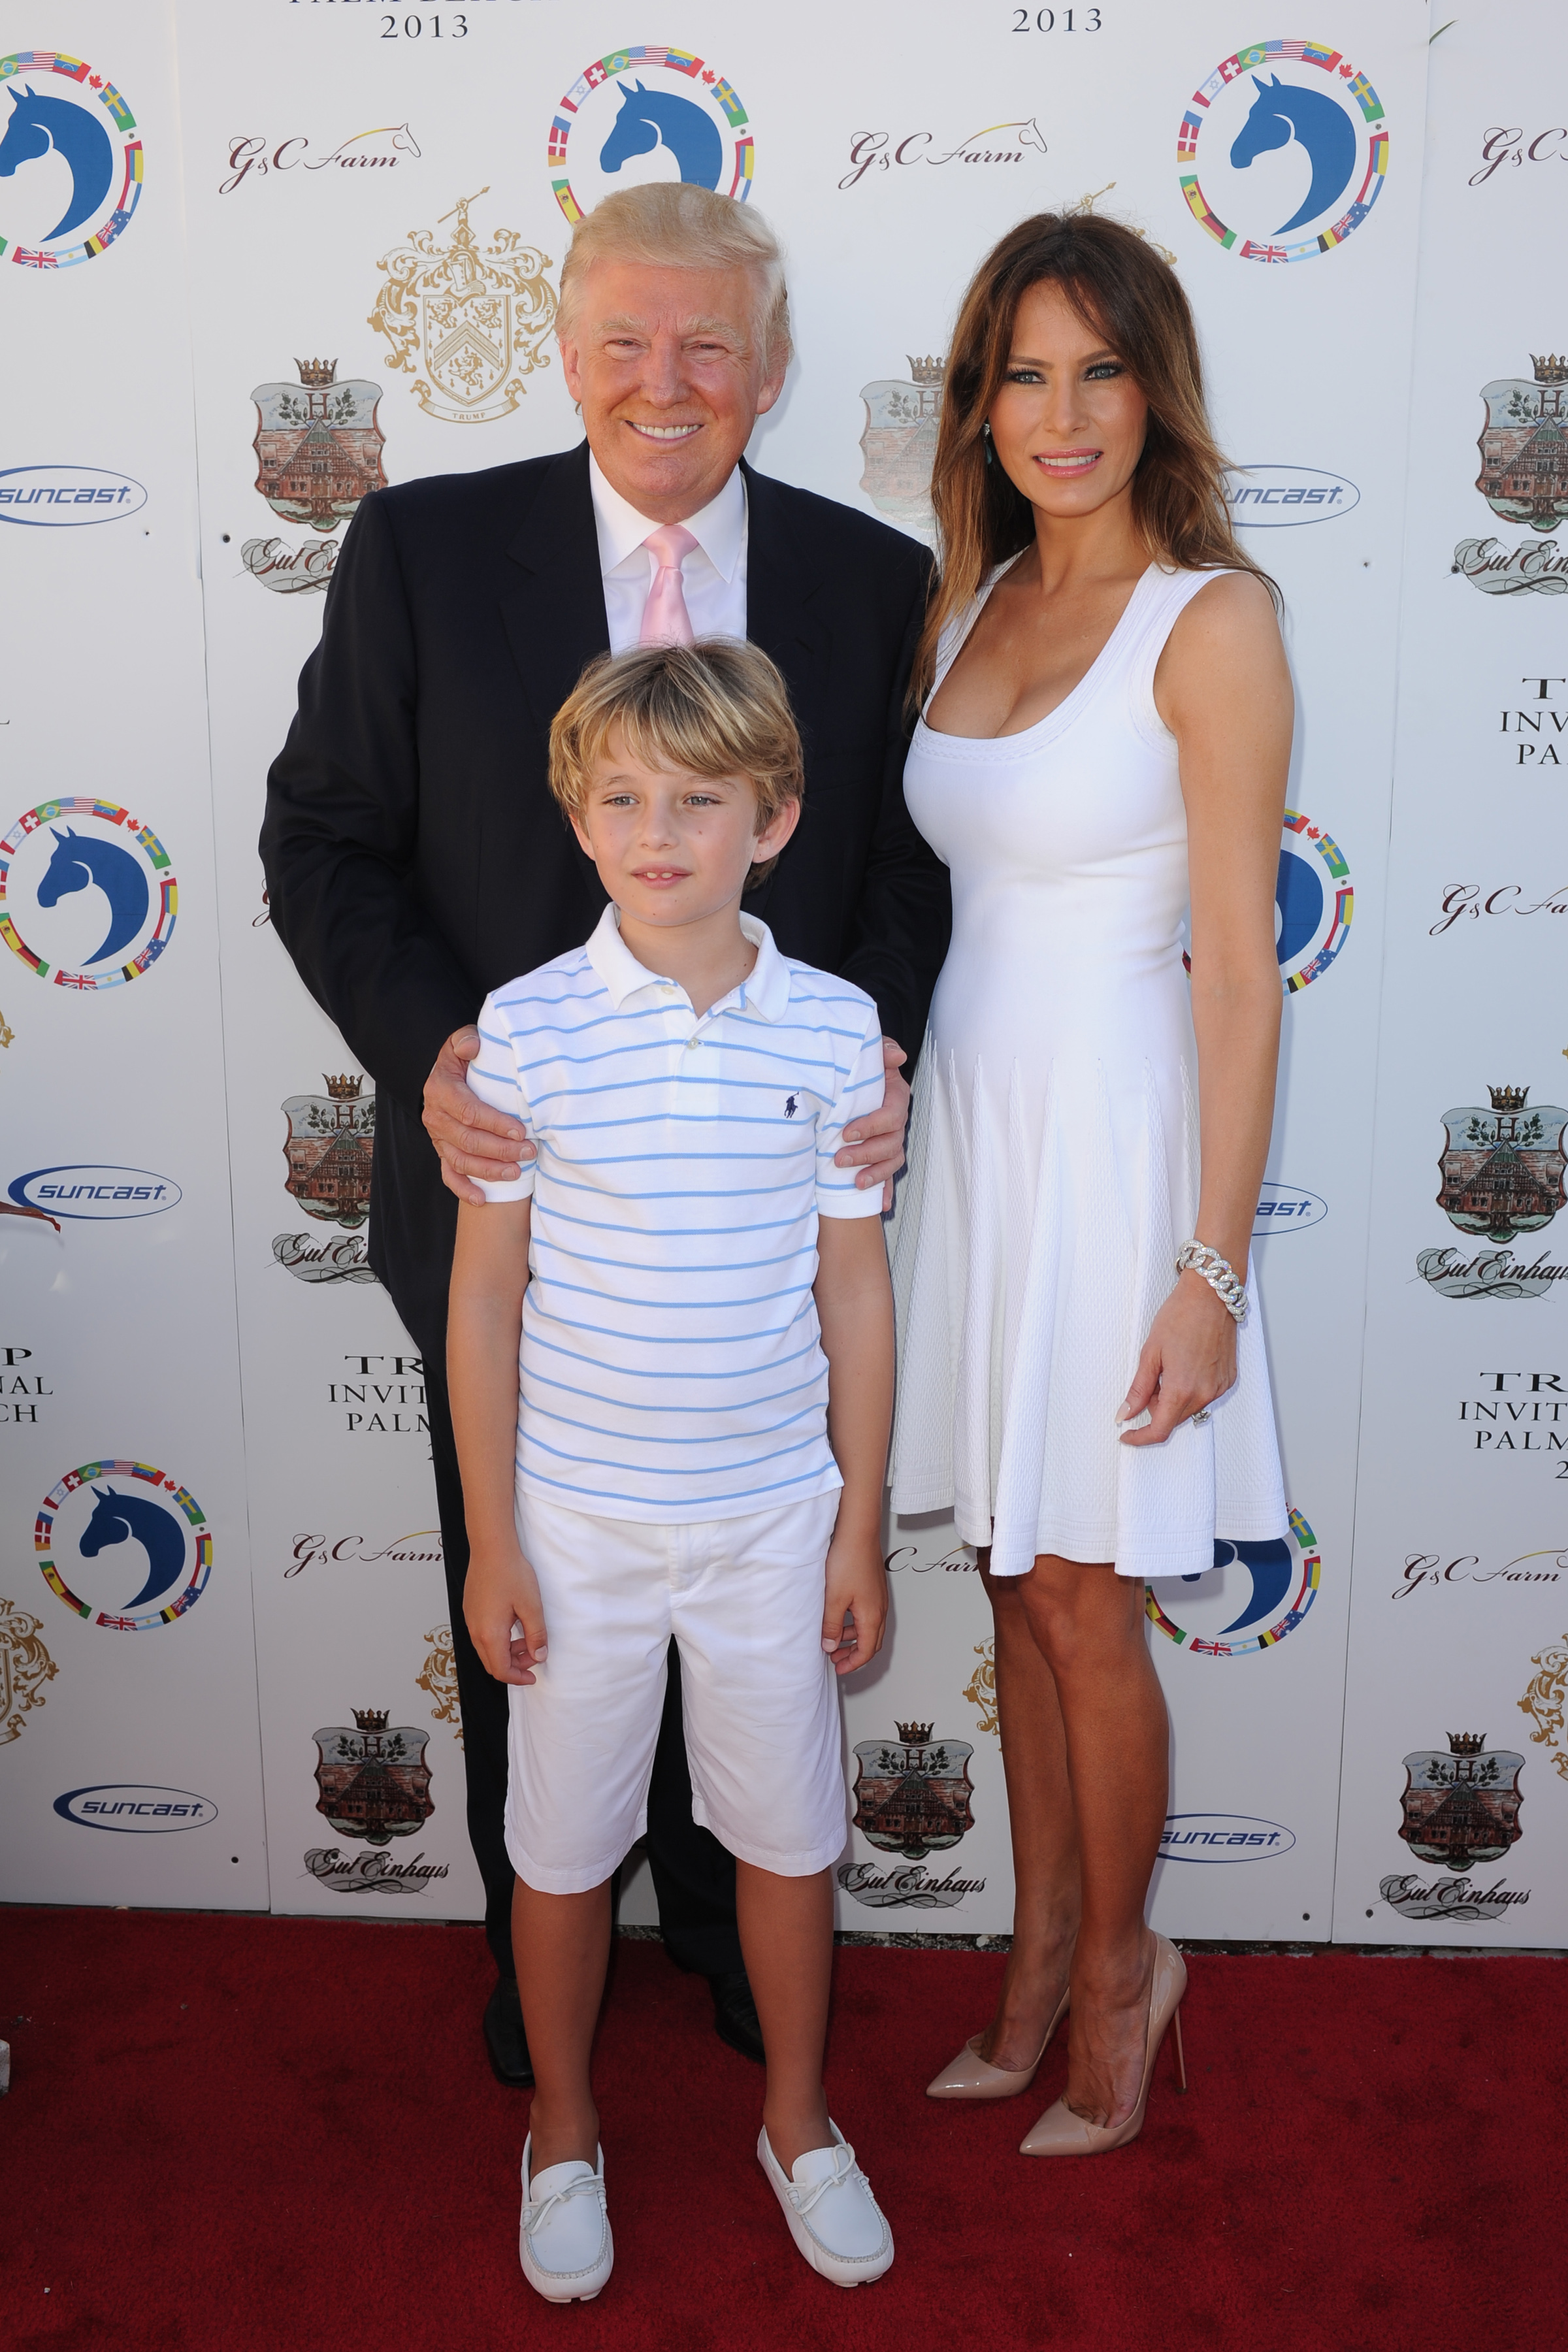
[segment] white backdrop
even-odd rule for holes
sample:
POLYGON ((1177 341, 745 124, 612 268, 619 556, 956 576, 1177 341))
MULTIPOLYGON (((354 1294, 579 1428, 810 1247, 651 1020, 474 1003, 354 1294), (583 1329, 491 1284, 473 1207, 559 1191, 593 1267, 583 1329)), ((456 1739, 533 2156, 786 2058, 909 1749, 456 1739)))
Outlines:
MULTIPOLYGON (((1020 215, 1094 194, 1172 252, 1197 310, 1239 519, 1283 590, 1301 711, 1280 887, 1285 1066, 1257 1250, 1296 1538, 1151 1594, 1151 1640, 1173 1716, 1173 1812, 1152 1916, 1172 1933, 1245 1937, 1568 1940, 1551 1672, 1568 1633, 1552 1547, 1551 1411, 1475 1421, 1476 1404, 1552 1404, 1564 1294, 1453 1300, 1416 1275, 1420 1251, 1482 1248, 1434 1202, 1444 1111, 1528 1086, 1526 1114, 1564 1092, 1544 988, 1491 986, 1551 953, 1554 841, 1552 560, 1535 523, 1554 459, 1534 409, 1533 342, 1568 340, 1542 307, 1560 152, 1529 92, 1568 41, 1541 0, 1521 0, 1500 61, 1465 19, 1436 40, 1416 0, 1365 0, 1300 26, 1206 0, 1052 10, 910 0, 898 16, 684 0, 660 13, 554 0, 178 0, 137 10, 51 4, 0 12, 0 275, 12 368, 0 484, 6 631, 0 745, 5 1129, 0 1182, 1 1218, 0 1517, 0 1853, 10 1898, 475 1916, 419 1363, 363 1257, 374 1086, 303 992, 268 923, 256 840, 265 786, 348 517, 366 488, 567 446, 577 432, 547 331, 571 217, 616 184, 684 170, 763 208, 788 245, 799 360, 751 453, 761 467, 919 530, 947 331, 973 261, 1020 215), (376 1844, 317 1811, 318 1730, 353 1760, 401 1732, 409 1832, 376 1844), (1524 520, 1502 520, 1468 485, 1482 385, 1498 383, 1497 479, 1530 478, 1524 520), (1402 1758, 1433 1751, 1410 1822, 1437 1861, 1401 1839, 1402 1758), (607 171, 640 108, 654 99, 659 144, 607 171), (1461 1900, 1460 1883, 1531 1891, 1528 1916, 1461 1900), (1479 1757, 1446 1762, 1450 1729, 1485 1734, 1479 1757)), ((847 1694, 847 1756, 974 1790, 956 1844, 879 1843, 873 1796, 845 1848, 842 1926, 1005 1929, 1012 1893, 982 1592, 949 1527, 891 1528, 896 1618, 889 1651, 847 1694)), ((1510 1200, 1563 1200, 1551 1137, 1524 1139, 1510 1200)), ((1533 1226, 1515 1259, 1552 1258, 1533 1226)))

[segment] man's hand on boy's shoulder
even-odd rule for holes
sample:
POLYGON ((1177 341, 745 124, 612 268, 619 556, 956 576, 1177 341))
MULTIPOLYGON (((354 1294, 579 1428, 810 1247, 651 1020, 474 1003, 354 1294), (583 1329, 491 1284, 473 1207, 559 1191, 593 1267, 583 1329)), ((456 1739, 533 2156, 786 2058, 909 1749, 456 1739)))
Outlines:
POLYGON ((479 1053, 479 1031, 472 1025, 456 1031, 442 1046, 424 1088, 423 1122, 441 1160, 443 1181, 459 1200, 479 1205, 486 1198, 472 1178, 492 1182, 512 1181, 537 1155, 521 1123, 487 1105, 467 1084, 467 1067, 479 1053))
POLYGON ((481 1662, 491 1677, 510 1685, 529 1685, 536 1679, 532 1668, 543 1663, 547 1653, 547 1636, 540 1589, 532 1568, 514 1544, 507 1549, 476 1547, 471 1552, 464 1589, 463 1615, 481 1662), (521 1637, 513 1630, 521 1624, 521 1637))
POLYGON ((879 1537, 876 1533, 849 1533, 836 1529, 826 1558, 822 1647, 840 1677, 868 1664, 878 1653, 883 1642, 888 1612, 887 1576, 879 1537))
POLYGON ((912 1091, 900 1071, 907 1054, 893 1039, 883 1036, 885 1090, 880 1109, 861 1116, 845 1133, 844 1147, 836 1154, 835 1166, 861 1170, 856 1186, 863 1191, 878 1183, 882 1184, 884 1213, 892 1208, 894 1179, 904 1163, 904 1138, 912 1091))

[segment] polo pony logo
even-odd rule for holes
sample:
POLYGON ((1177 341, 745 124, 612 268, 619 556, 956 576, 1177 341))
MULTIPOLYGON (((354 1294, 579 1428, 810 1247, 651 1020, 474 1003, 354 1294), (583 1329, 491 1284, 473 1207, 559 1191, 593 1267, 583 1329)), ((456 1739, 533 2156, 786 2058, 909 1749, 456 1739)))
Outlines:
POLYGON ((1329 210, 1349 184, 1356 163, 1357 139, 1352 122, 1335 100, 1324 91, 1281 82, 1277 73, 1270 81, 1258 76, 1252 110, 1231 148, 1230 163, 1236 169, 1248 168, 1259 155, 1297 142, 1305 149, 1312 167, 1308 194, 1297 211, 1273 233, 1280 236, 1329 210))
POLYGON ((83 1558, 95 1558, 107 1548, 132 1541, 139 1544, 146 1555, 147 1573, 140 1591, 122 1606, 129 1612, 161 1599, 172 1587, 184 1568, 186 1548, 184 1533, 171 1513, 146 1498, 93 1486, 96 1506, 77 1547, 83 1558))
POLYGON ((96 964, 117 953, 135 937, 146 921, 150 894, 145 868, 134 856, 109 839, 79 835, 68 825, 64 833, 53 828, 57 846, 36 891, 38 905, 53 908, 61 898, 94 886, 101 890, 110 908, 110 925, 102 943, 85 961, 96 964))
POLYGON ((623 102, 610 134, 600 150, 599 169, 605 173, 618 173, 625 162, 663 147, 674 155, 681 181, 717 190, 723 171, 724 152, 719 131, 709 115, 694 102, 674 92, 649 92, 640 79, 633 89, 619 81, 623 102))
POLYGON ((1253 43, 1223 60, 1193 93, 1177 132, 1177 168, 1182 194, 1198 225, 1228 252, 1270 265, 1292 263, 1332 251, 1369 218, 1387 174, 1390 141, 1384 108, 1370 80, 1341 51, 1321 41, 1292 37, 1253 43), (1279 68, 1297 69, 1286 79, 1279 68))
POLYGON ((7 224, 16 223, 22 241, 0 234, 0 255, 27 268, 55 269, 95 258, 118 238, 128 225, 142 192, 143 157, 133 115, 120 92, 85 62, 50 50, 26 50, 0 56, 0 85, 7 85, 10 110, 0 131, 0 182, 14 183, 4 202, 7 224), (46 230, 42 225, 61 202, 63 174, 69 173, 69 194, 59 217, 46 230))
POLYGON ((87 109, 64 99, 37 94, 26 85, 8 91, 13 110, 0 142, 0 178, 11 177, 19 168, 53 152, 68 166, 73 183, 70 199, 59 221, 43 235, 43 243, 52 242, 91 217, 108 193, 113 179, 114 159, 112 145, 101 122, 87 109))
POLYGON ((149 1630, 174 1623, 195 1605, 210 1578, 215 1546, 205 1515, 190 1490, 153 1465, 120 1458, 88 1462, 67 1473, 44 1499, 35 1517, 34 1542, 39 1569, 53 1591, 70 1611, 89 1623, 116 1631, 149 1630), (138 1569, 132 1559, 112 1558, 96 1572, 90 1565, 124 1546, 140 1552, 144 1565, 138 1569), (121 1601, 108 1597, 138 1583, 132 1599, 121 1601))
POLYGON ((546 150, 552 189, 567 219, 575 225, 607 194, 628 181, 677 180, 745 200, 751 192, 755 153, 747 112, 733 87, 700 56, 662 44, 633 44, 593 60, 560 99, 551 121, 546 150), (660 83, 663 74, 676 78, 676 88, 660 83))
POLYGON ((178 888, 169 853, 153 830, 121 806, 86 795, 68 795, 39 804, 23 814, 0 840, 0 940, 39 977, 74 992, 91 992, 124 984, 151 970, 169 944, 177 918, 178 888))

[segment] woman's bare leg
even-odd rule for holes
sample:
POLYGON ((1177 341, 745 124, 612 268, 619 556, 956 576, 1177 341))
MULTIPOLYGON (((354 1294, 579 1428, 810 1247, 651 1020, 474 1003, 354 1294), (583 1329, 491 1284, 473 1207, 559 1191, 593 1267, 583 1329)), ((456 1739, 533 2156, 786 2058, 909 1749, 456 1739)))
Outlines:
POLYGON ((1074 2111, 1100 2125, 1122 2122, 1137 2103, 1154 1942, 1142 1916, 1167 1805, 1168 1720, 1160 1685, 1148 1653, 1142 1581, 1117 1576, 1110 1564, 1087 1565, 1044 1554, 1017 1582, 1021 1609, 1056 1689, 1077 1831, 1082 1909, 1071 1970, 1072 2001, 1067 2103, 1074 2111))
POLYGON ((980 2040, 980 2055, 992 2064, 1024 2071, 1033 2063, 1068 1975, 1080 1910, 1078 1830, 1068 1769, 1065 1732, 1054 1677, 1034 1634, 1019 1588, 1026 1579, 991 1577, 987 1550, 977 1554, 995 1626, 994 1656, 1000 1733, 1010 1820, 1016 1887, 1013 1944, 995 2016, 980 2040))

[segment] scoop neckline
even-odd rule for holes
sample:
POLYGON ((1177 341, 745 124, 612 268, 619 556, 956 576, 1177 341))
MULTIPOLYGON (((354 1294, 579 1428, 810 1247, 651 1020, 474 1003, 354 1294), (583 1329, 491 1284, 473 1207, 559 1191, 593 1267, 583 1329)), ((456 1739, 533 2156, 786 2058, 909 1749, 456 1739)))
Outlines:
MULTIPOLYGON (((1103 646, 1081 678, 1062 700, 1027 728, 984 738, 956 735, 930 727, 922 709, 916 726, 932 740, 943 744, 997 745, 1025 741, 1064 716, 1089 691, 1125 629, 1152 575, 1158 573, 1162 568, 1152 559, 1134 585, 1122 612, 1103 646)), ((999 567, 981 593, 953 656, 928 700, 933 699, 959 656, 993 590, 1000 582, 1009 565, 999 567)))

